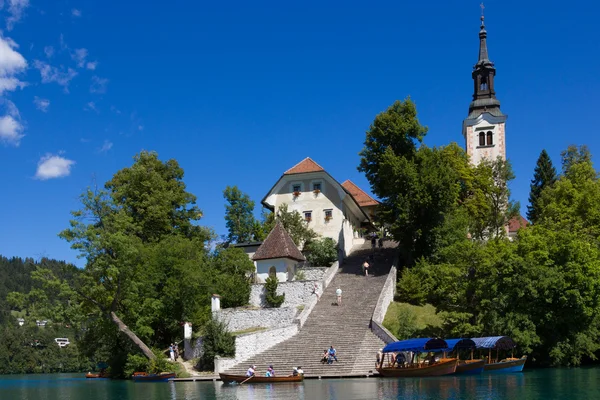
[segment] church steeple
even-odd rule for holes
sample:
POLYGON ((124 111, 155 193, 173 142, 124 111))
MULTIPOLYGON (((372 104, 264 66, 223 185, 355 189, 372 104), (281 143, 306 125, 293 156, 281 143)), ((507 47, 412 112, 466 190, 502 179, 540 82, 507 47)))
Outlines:
POLYGON ((484 159, 495 160, 498 156, 506 160, 506 149, 505 126, 507 116, 500 111, 500 103, 496 96, 494 84, 496 70, 494 64, 489 58, 487 43, 487 32, 485 28, 482 3, 481 25, 479 35, 479 58, 472 71, 472 77, 474 84, 473 98, 469 108, 469 114, 463 122, 463 135, 465 139, 465 147, 472 163, 476 165, 484 159))
POLYGON ((476 118, 483 113, 488 112, 494 116, 499 117, 503 115, 500 109, 500 103, 496 96, 494 85, 494 81, 496 70, 493 63, 489 58, 487 44, 487 32, 485 28, 483 11, 482 10, 481 25, 479 35, 480 42, 479 49, 479 57, 478 61, 475 65, 472 73, 472 77, 474 82, 474 89, 473 100, 469 107, 469 119, 476 118))

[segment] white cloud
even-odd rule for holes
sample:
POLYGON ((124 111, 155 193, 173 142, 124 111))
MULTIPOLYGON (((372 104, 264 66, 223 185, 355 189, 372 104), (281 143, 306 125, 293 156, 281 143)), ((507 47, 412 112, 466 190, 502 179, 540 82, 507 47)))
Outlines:
POLYGON ((88 51, 84 48, 79 48, 81 49, 75 49, 73 53, 71 54, 71 58, 77 63, 77 67, 82 68, 84 67, 86 63, 85 60, 88 55, 88 51))
POLYGON ((19 21, 22 17, 25 9, 29 6, 29 0, 8 0, 8 11, 10 15, 7 19, 7 30, 11 31, 15 23, 19 21))
POLYGON ((55 51, 53 46, 45 46, 44 48, 44 52, 47 58, 51 58, 54 54, 54 50, 55 51))
POLYGON ((71 15, 74 17, 81 17, 82 13, 81 14, 81 10, 73 8, 71 11, 71 15))
POLYGON ((50 101, 48 99, 44 99, 37 96, 35 96, 34 99, 34 103, 37 109, 43 112, 47 112, 50 105, 50 101))
POLYGON ((105 140, 103 146, 97 151, 100 153, 105 153, 109 151, 113 146, 113 143, 107 140, 105 140))
POLYGON ((105 78, 98 78, 100 77, 94 75, 92 78, 92 83, 90 87, 90 92, 92 93, 96 93, 101 94, 106 92, 106 87, 109 80, 105 78))
POLYGON ((21 140, 24 136, 22 133, 23 129, 24 129, 21 123, 10 115, 6 115, 0 118, 0 141, 10 145, 19 146, 21 140))
POLYGON ((98 64, 98 61, 93 61, 95 62, 87 62, 86 67, 87 69, 91 70, 95 70, 98 64))
POLYGON ((9 38, 0 37, 0 76, 9 76, 20 72, 27 67, 27 63, 24 57, 18 52, 13 49, 17 47, 16 43, 9 38))
POLYGON ((67 159, 59 155, 55 155, 48 153, 39 160, 36 173, 35 178, 42 180, 65 177, 71 174, 71 168, 75 162, 75 161, 67 159))
POLYGON ((34 60, 34 66, 39 70, 42 79, 42 83, 46 83, 55 82, 64 87, 66 92, 68 92, 68 86, 70 81, 77 75, 76 71, 70 68, 65 70, 61 65, 61 68, 52 66, 44 62, 39 60, 34 60))
POLYGON ((84 108, 84 110, 93 110, 91 111, 99 112, 99 111, 96 106, 95 102, 91 101, 89 102, 88 102, 84 108))
POLYGON ((13 77, 9 78, 4 77, 0 77, 0 95, 2 95, 4 91, 14 91, 18 86, 18 88, 22 88, 27 85, 26 84, 18 79, 13 77))

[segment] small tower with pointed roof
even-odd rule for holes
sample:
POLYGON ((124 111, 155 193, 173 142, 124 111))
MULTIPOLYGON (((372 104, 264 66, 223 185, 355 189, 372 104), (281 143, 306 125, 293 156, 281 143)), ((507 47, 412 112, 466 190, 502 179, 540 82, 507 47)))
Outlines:
POLYGON ((291 281, 295 273, 297 263, 307 260, 298 248, 279 220, 275 226, 253 256, 252 259, 256 264, 256 275, 258 283, 262 283, 270 276, 276 276, 279 281, 291 281))
POLYGON ((493 62, 489 59, 487 43, 487 32, 485 28, 483 10, 483 4, 479 37, 479 58, 472 71, 472 77, 474 84, 473 99, 469 106, 469 113, 463 124, 463 133, 466 144, 466 150, 473 164, 477 165, 482 159, 495 159, 499 156, 506 160, 505 124, 508 117, 500 111, 500 101, 496 98, 495 83, 496 70, 493 62))

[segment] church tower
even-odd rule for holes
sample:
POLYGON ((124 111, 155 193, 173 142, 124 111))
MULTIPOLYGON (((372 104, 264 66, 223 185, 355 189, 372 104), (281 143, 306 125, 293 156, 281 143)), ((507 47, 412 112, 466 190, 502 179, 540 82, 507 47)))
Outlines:
POLYGON ((494 160, 499 156, 506 160, 505 123, 508 117, 500 111, 500 103, 496 96, 494 83, 496 70, 488 55, 487 42, 487 34, 484 23, 484 17, 482 13, 479 37, 480 41, 479 50, 479 58, 473 69, 472 76, 474 83, 474 89, 473 100, 470 104, 468 117, 463 121, 463 134, 466 144, 466 150, 473 164, 477 165, 483 158, 494 160))

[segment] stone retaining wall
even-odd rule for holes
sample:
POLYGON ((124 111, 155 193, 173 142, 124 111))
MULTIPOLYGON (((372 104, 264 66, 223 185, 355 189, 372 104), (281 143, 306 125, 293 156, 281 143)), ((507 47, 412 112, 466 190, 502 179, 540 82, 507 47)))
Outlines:
POLYGON ((235 358, 229 358, 215 357, 215 373, 217 374, 231 368, 236 365, 249 359, 253 356, 262 352, 274 346, 279 343, 288 339, 298 333, 298 325, 294 324, 286 327, 274 329, 270 329, 266 331, 246 334, 237 336, 235 339, 236 353, 235 358))
POLYGON ((280 308, 242 309, 243 308, 229 309, 224 309, 214 312, 215 317, 226 324, 229 331, 234 332, 240 331, 251 328, 264 327, 262 328, 282 327, 292 324, 294 319, 299 312, 296 307, 282 307, 280 308))
POLYGON ((382 289, 375 309, 371 319, 371 329, 373 333, 386 343, 389 343, 397 341, 394 335, 383 326, 383 322, 389 306, 393 301, 396 287, 397 277, 397 270, 396 266, 399 258, 396 256, 395 260, 382 289))

